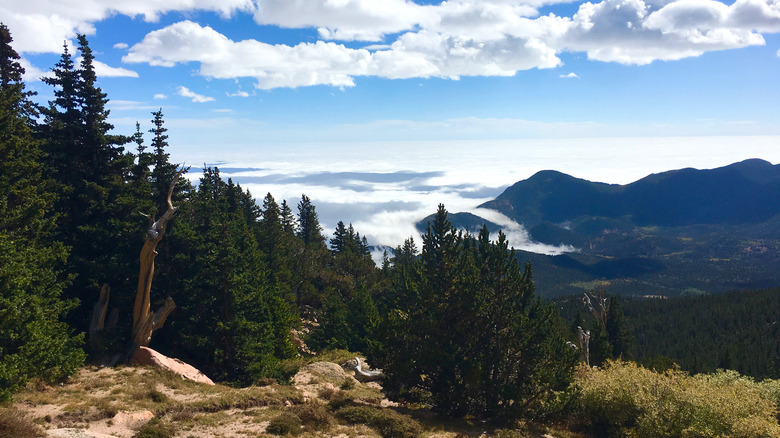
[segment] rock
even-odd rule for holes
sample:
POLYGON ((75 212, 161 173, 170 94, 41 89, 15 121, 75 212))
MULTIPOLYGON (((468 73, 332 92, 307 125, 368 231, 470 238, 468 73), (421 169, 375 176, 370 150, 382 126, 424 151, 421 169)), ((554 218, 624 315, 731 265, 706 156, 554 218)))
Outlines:
POLYGON ((113 424, 129 427, 127 428, 135 429, 139 428, 154 418, 154 413, 147 410, 145 411, 130 412, 128 411, 120 411, 112 418, 113 424))
POLYGON ((53 438, 115 438, 114 436, 101 433, 93 432, 84 429, 70 428, 61 428, 59 429, 53 429, 47 431, 47 436, 53 438))
POLYGON ((174 358, 170 358, 154 350, 147 347, 139 347, 131 359, 130 363, 134 365, 151 366, 163 369, 168 370, 186 379, 210 385, 214 385, 213 381, 194 367, 180 360, 174 358))
POLYGON ((312 380, 322 380, 341 385, 340 384, 351 378, 339 365, 331 362, 326 362, 316 362, 305 366, 300 369, 298 373, 294 376, 293 380, 296 385, 312 383, 312 380))

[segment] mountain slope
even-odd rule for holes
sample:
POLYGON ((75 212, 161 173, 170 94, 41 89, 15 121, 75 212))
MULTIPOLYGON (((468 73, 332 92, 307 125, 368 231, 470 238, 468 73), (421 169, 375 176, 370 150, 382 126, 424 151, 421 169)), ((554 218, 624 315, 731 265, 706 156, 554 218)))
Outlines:
POLYGON ((558 224, 589 218, 607 218, 637 226, 682 226, 696 224, 753 224, 763 222, 780 213, 780 166, 759 159, 752 159, 720 168, 708 170, 684 169, 654 174, 627 185, 612 185, 587 181, 554 171, 542 171, 508 188, 494 200, 484 203, 479 207, 495 209, 529 228, 546 221, 558 224))
POLYGON ((612 293, 624 295, 653 295, 672 296, 765 288, 780 286, 780 180, 780 166, 754 159, 711 170, 683 169, 654 174, 627 185, 613 185, 591 182, 553 171, 543 171, 510 187, 496 199, 480 206, 495 209, 524 225, 534 241, 554 245, 571 245, 578 251, 558 256, 549 256, 520 252, 521 261, 533 261, 537 288, 542 295, 560 296, 603 285, 612 293))

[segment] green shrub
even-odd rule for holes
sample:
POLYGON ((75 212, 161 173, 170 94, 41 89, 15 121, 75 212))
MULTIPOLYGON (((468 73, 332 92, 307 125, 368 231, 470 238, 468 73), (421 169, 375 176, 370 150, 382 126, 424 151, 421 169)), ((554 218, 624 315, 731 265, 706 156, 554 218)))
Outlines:
POLYGON ((715 374, 690 376, 679 371, 670 371, 660 374, 628 362, 608 362, 603 369, 581 369, 574 384, 579 391, 578 413, 581 420, 589 424, 601 434, 634 436, 638 438, 663 436, 668 437, 708 437, 723 436, 747 438, 780 437, 780 428, 775 417, 778 406, 764 393, 771 393, 771 388, 761 392, 761 385, 732 371, 720 371, 715 374))
POLYGON ((422 429, 419 423, 411 417, 396 412, 388 409, 384 409, 367 406, 348 406, 340 409, 336 412, 336 416, 343 421, 352 424, 365 424, 379 431, 382 436, 386 438, 415 438, 420 436, 422 429))
POLYGON ((323 404, 318 402, 312 402, 294 406, 291 411, 299 417, 302 423, 306 426, 314 430, 325 431, 332 427, 334 423, 333 417, 323 404))
POLYGON ((271 420, 267 428, 267 432, 276 435, 298 435, 301 431, 302 420, 294 413, 285 411, 271 420))
POLYGON ((175 434, 175 431, 173 427, 164 423, 158 418, 153 418, 138 431, 132 438, 173 438, 175 434))

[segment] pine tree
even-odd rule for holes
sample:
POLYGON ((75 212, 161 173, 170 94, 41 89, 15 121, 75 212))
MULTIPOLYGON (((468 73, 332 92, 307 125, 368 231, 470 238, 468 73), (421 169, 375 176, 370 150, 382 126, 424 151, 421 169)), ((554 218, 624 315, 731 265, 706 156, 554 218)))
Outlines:
POLYGON ((325 242, 325 238, 322 234, 322 228, 319 222, 319 218, 315 207, 309 197, 304 194, 298 204, 298 222, 299 226, 297 234, 306 247, 318 247, 323 246, 325 242))
POLYGON ((343 221, 339 221, 334 232, 333 238, 331 238, 330 243, 331 248, 334 254, 343 253, 346 249, 347 229, 343 221))
POLYGON ((218 169, 205 169, 193 200, 192 208, 180 220, 191 231, 187 263, 189 271, 188 280, 179 284, 182 290, 177 299, 177 318, 171 322, 172 352, 191 361, 209 375, 219 379, 245 384, 264 376, 278 376, 278 359, 291 357, 294 353, 289 332, 294 320, 289 304, 284 294, 270 278, 257 238, 256 221, 246 206, 254 201, 249 193, 242 191, 240 186, 221 180, 218 169))
MULTIPOLYGON (((152 121, 153 128, 148 131, 153 135, 151 144, 153 159, 153 169, 151 175, 151 179, 153 187, 152 197, 157 201, 156 211, 165 211, 166 207, 166 201, 169 185, 177 171, 177 165, 173 164, 169 161, 170 156, 166 150, 168 146, 168 141, 169 136, 165 134, 168 130, 164 126, 164 122, 162 109, 152 113, 153 117, 152 121)), ((177 187, 176 194, 178 198, 186 185, 186 181, 182 181, 181 185, 177 187)))
POLYGON ((62 289, 68 282, 68 277, 62 274, 62 267, 68 252, 62 244, 52 239, 55 227, 52 205, 55 194, 46 189, 52 185, 42 175, 40 142, 34 138, 31 126, 30 111, 33 107, 22 81, 24 70, 18 62, 20 58, 11 46, 12 38, 7 27, 0 23, 0 136, 0 220, 0 401, 5 401, 30 378, 37 377, 53 383, 70 375, 85 359, 80 347, 84 335, 73 336, 71 329, 59 320, 76 303, 60 300, 62 289))
MULTIPOLYGON (((70 318, 74 326, 83 331, 88 327, 93 302, 97 300, 99 287, 105 282, 118 290, 132 289, 137 268, 134 263, 143 240, 143 229, 136 215, 139 200, 130 193, 126 183, 133 168, 133 157, 125 153, 121 145, 128 141, 127 137, 109 134, 113 127, 108 121, 107 96, 96 84, 93 55, 85 37, 79 34, 78 38, 81 60, 77 70, 66 46, 59 62, 55 66, 52 77, 44 78, 45 82, 54 87, 54 100, 42 111, 45 117, 40 132, 47 155, 47 174, 58 183, 59 193, 54 208, 61 216, 58 238, 72 248, 68 263, 70 272, 78 275, 66 292, 66 296, 80 299, 80 305, 70 318)), ((124 305, 121 294, 114 303, 124 305)))
POLYGON ((280 217, 282 224, 283 229, 286 234, 291 235, 295 235, 298 225, 294 215, 286 200, 283 200, 281 207, 280 217))
POLYGON ((611 297, 607 318, 606 328, 606 332, 609 342, 612 347, 612 353, 615 358, 620 358, 624 360, 633 359, 633 353, 634 343, 632 329, 628 326, 628 322, 623 313, 621 301, 615 297, 611 297))
POLYGON ((441 205, 423 237, 422 253, 417 263, 411 241, 398 251, 393 270, 406 270, 395 277, 396 294, 403 298, 396 309, 390 311, 380 331, 384 346, 379 357, 386 374, 383 384, 393 398, 412 398, 424 394, 437 411, 456 417, 467 415, 487 419, 514 420, 539 407, 553 390, 562 390, 570 380, 573 367, 577 360, 576 353, 567 346, 553 307, 535 298, 530 264, 521 269, 503 234, 495 242, 489 241, 489 231, 484 226, 478 238, 457 232, 447 218, 446 209, 441 205))

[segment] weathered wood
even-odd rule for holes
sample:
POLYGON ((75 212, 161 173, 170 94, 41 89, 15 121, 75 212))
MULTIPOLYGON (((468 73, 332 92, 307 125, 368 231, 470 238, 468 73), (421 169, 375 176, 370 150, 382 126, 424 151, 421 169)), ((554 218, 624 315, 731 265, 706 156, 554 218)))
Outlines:
POLYGON ((89 330, 89 343, 92 348, 97 348, 99 343, 100 334, 103 330, 105 326, 105 320, 109 302, 110 294, 110 287, 108 284, 104 284, 101 288, 99 295, 99 300, 94 304, 89 330))
POLYGON ((178 172, 170 186, 167 198, 167 209, 158 220, 154 221, 153 217, 149 217, 150 223, 145 241, 140 253, 140 271, 133 312, 132 339, 134 348, 141 346, 148 346, 153 332, 161 327, 167 317, 176 306, 169 296, 162 308, 152 313, 150 309, 150 294, 154 271, 154 261, 157 254, 156 247, 165 234, 167 224, 174 215, 178 208, 172 204, 172 194, 179 179, 189 168, 182 168, 178 172))

